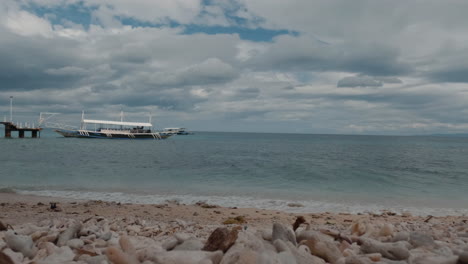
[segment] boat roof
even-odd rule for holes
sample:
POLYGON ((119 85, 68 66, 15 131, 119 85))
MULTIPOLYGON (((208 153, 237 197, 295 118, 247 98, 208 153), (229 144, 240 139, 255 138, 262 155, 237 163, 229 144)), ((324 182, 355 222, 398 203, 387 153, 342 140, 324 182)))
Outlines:
POLYGON ((83 123, 94 124, 102 124, 111 125, 130 126, 137 126, 152 127, 152 124, 150 123, 136 122, 129 122, 115 121, 103 120, 99 120, 83 119, 82 121, 83 123))
POLYGON ((186 128, 163 128, 166 130, 175 130, 178 129, 176 130, 184 129, 186 128))

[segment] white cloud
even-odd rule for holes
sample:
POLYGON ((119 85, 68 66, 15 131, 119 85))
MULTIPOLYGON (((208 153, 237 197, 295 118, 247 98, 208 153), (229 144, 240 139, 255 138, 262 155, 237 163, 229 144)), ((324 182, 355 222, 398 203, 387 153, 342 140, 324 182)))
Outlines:
POLYGON ((51 37, 52 33, 52 27, 49 21, 36 16, 30 13, 25 11, 21 11, 17 12, 12 11, 7 14, 5 21, 6 27, 13 32, 20 35, 25 36, 34 36, 51 37))
POLYGON ((145 21, 156 23, 168 23, 167 19, 170 19, 182 24, 189 23, 198 15, 201 9, 201 0, 160 0, 156 1, 148 0, 135 0, 131 1, 123 0, 87 0, 84 4, 91 6, 95 5, 109 7, 109 11, 116 16, 123 16, 130 17, 145 21))

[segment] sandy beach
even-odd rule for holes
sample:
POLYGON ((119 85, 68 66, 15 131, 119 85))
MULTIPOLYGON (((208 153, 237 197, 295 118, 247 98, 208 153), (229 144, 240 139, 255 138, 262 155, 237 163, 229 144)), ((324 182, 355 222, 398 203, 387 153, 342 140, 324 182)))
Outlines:
POLYGON ((311 214, 297 214, 251 208, 227 208, 201 202, 196 204, 187 205, 170 202, 155 205, 123 204, 114 202, 90 201, 1 193, 0 198, 0 220, 4 230, 0 232, 1 263, 195 263, 455 263, 465 263, 468 252, 468 216, 447 216, 443 217, 400 215, 386 211, 376 214, 317 213, 311 214), (233 240, 226 246, 222 242, 233 240), (235 238, 225 235, 235 233, 235 238), (212 242, 213 236, 220 241, 212 242))

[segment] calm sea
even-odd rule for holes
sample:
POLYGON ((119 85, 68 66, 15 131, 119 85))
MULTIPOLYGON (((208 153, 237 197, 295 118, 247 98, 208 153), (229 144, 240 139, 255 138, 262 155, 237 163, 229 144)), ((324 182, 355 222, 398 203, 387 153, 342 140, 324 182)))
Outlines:
POLYGON ((407 210, 417 214, 468 214, 468 138, 454 137, 378 136, 317 135, 246 133, 214 133, 202 132, 187 136, 176 136, 164 141, 142 140, 110 140, 62 138, 50 131, 44 131, 41 139, 0 139, 0 187, 5 191, 12 189, 20 193, 138 203, 160 203, 170 199, 189 204, 202 201, 227 206, 250 207, 277 209, 298 212, 319 212, 324 211, 355 212, 376 211, 387 209, 399 212, 407 210))

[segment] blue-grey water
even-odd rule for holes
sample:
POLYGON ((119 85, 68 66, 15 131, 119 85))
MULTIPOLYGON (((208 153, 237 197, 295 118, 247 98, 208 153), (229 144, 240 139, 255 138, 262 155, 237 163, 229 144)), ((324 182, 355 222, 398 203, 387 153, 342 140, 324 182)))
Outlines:
POLYGON ((50 131, 43 131, 41 139, 0 139, 0 188, 14 190, 20 193, 141 203, 157 203, 175 199, 183 203, 193 203, 201 200, 226 206, 253 207, 309 212, 327 211, 356 212, 386 209, 398 211, 408 210, 416 214, 468 214, 468 138, 458 137, 315 135, 293 134, 235 133, 214 133, 202 132, 187 136, 176 136, 164 141, 142 140, 118 140, 62 138, 50 131), (301 207, 291 207, 291 203, 301 204, 301 207))

